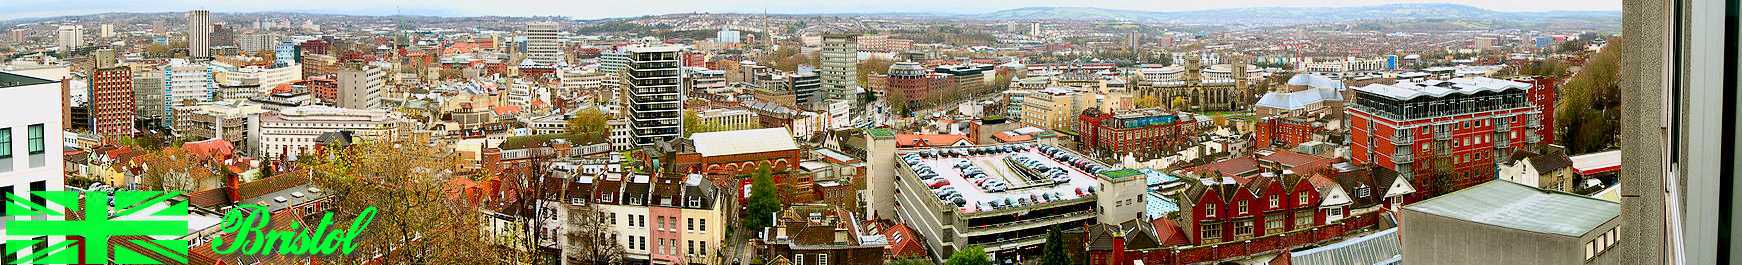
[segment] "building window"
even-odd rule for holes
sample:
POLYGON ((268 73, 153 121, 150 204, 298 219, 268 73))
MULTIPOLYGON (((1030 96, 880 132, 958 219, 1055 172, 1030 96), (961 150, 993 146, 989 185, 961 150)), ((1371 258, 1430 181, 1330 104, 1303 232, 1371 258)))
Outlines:
POLYGON ((1357 189, 1357 196, 1363 198, 1370 196, 1370 187, 1361 187, 1357 189))
POLYGON ((686 218, 686 231, 693 231, 695 230, 694 223, 694 219, 692 218, 686 218))
POLYGON ((1253 225, 1253 221, 1249 220, 1235 222, 1235 228, 1234 235, 1236 240, 1242 240, 1251 238, 1254 229, 1253 225))
POLYGON ((1299 201, 1299 205, 1304 206, 1309 204, 1309 200, 1310 194, 1302 192, 1303 193, 1299 193, 1298 197, 1299 201))
POLYGON ((12 139, 11 128, 0 128, 0 159, 9 158, 12 156, 12 139))
POLYGON ((1248 202, 1246 201, 1240 201, 1237 206, 1238 214, 1246 214, 1248 211, 1248 202))
POLYGON ((1207 217, 1215 217, 1216 215, 1216 205, 1212 204, 1206 204, 1203 211, 1204 211, 1204 216, 1207 217))
POLYGON ((1295 229, 1299 229, 1312 226, 1313 224, 1313 215, 1307 212, 1300 212, 1295 215, 1295 229))
POLYGON ((828 265, 829 263, 829 255, 827 254, 818 254, 817 257, 817 265, 828 265))
POLYGON ((37 124, 28 126, 28 150, 31 155, 43 154, 45 151, 43 124, 37 124))
POLYGON ((1280 208, 1280 203, 1279 196, 1277 195, 1270 195, 1268 199, 1269 203, 1269 207, 1272 209, 1280 208))
POLYGON ((707 241, 698 241, 699 248, 698 255, 707 255, 707 241))
POLYGON ((1277 215, 1267 216, 1266 225, 1266 235, 1273 235, 1280 234, 1286 229, 1285 224, 1286 218, 1279 214, 1277 215))
POLYGON ((797 265, 803 265, 804 263, 804 254, 795 254, 794 263, 792 264, 797 265))
POLYGON ((1221 224, 1218 223, 1200 224, 1201 234, 1200 238, 1203 244, 1211 244, 1220 242, 1222 234, 1221 233, 1221 224))
POLYGON ((707 219, 700 219, 698 220, 699 226, 699 231, 705 232, 707 231, 706 228, 707 227, 706 222, 707 219))

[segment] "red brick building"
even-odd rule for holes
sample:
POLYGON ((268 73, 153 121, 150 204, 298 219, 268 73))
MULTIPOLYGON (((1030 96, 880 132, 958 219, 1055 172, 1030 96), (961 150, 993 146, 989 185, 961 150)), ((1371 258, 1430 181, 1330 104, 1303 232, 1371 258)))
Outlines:
POLYGON ((868 78, 868 87, 888 93, 892 91, 899 91, 910 101, 919 101, 928 99, 934 93, 941 93, 946 90, 955 89, 957 85, 955 80, 951 75, 931 73, 917 63, 911 62, 899 62, 891 65, 887 75, 872 74, 868 78))
POLYGON ((1255 137, 1256 146, 1261 147, 1291 148, 1305 142, 1312 141, 1313 135, 1322 131, 1321 127, 1315 125, 1313 121, 1304 118, 1294 117, 1273 116, 1261 118, 1256 124, 1255 137))
POLYGON ((1549 128, 1551 129, 1541 129, 1536 132, 1542 140, 1541 143, 1558 143, 1555 132, 1552 128, 1556 128, 1554 116, 1556 112, 1556 102, 1558 92, 1557 85, 1558 79, 1550 77, 1537 77, 1528 81, 1534 86, 1528 93, 1529 99, 1539 111, 1539 120, 1540 128, 1549 128))
POLYGON ((311 77, 305 80, 296 82, 299 85, 303 85, 311 95, 312 94, 319 101, 326 105, 337 104, 338 86, 335 79, 329 76, 317 76, 311 77))
POLYGON ((1197 121, 1192 115, 1182 112, 1170 112, 1159 109, 1145 109, 1116 112, 1102 112, 1094 107, 1086 110, 1079 116, 1078 140, 1079 148, 1086 154, 1098 156, 1122 156, 1129 153, 1140 159, 1155 158, 1164 156, 1195 144, 1198 134, 1197 121))
POLYGON ((104 136, 125 135, 131 135, 133 130, 136 110, 133 92, 132 71, 128 66, 92 70, 89 85, 89 108, 91 120, 92 131, 104 136))
POLYGON ((1481 77, 1453 79, 1448 81, 1401 82, 1394 85, 1373 84, 1356 89, 1354 103, 1349 105, 1351 160, 1359 164, 1369 164, 1396 171, 1423 192, 1413 193, 1404 203, 1412 202, 1478 184, 1496 177, 1497 162, 1510 161, 1507 157, 1514 150, 1544 143, 1540 131, 1545 131, 1543 121, 1553 113, 1544 113, 1530 97, 1533 84, 1481 77))

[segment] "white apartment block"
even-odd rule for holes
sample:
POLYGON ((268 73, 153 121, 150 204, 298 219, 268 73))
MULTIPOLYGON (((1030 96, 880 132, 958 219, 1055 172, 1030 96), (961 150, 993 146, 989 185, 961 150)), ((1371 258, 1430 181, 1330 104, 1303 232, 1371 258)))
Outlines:
POLYGON ((337 106, 342 108, 359 109, 373 109, 381 106, 382 93, 385 88, 386 74, 380 67, 358 63, 350 63, 340 67, 337 75, 338 93, 337 106))
MULTIPOLYGON (((62 91, 60 82, 10 73, 0 72, 0 104, 13 111, 0 111, 0 191, 27 198, 30 191, 54 191, 63 190, 64 180, 63 143, 62 115, 57 111, 47 111, 61 108, 62 91)), ((0 226, 0 235, 7 235, 5 226, 0 226)), ((50 240, 51 245, 55 239, 40 236, 37 240, 50 240)), ((38 203, 47 203, 39 198, 31 198, 38 203)), ((17 256, 25 256, 31 251, 22 251, 17 256)), ((61 217, 33 217, 40 218, 58 219, 61 217)))

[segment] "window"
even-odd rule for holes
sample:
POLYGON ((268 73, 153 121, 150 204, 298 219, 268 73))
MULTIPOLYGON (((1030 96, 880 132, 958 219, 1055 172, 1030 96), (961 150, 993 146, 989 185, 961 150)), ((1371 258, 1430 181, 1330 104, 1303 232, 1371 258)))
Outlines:
POLYGON ((1201 224, 1201 233, 1200 238, 1203 244, 1211 244, 1220 242, 1222 234, 1221 233, 1221 224, 1217 223, 1201 224))
POLYGON ((799 265, 803 265, 804 263, 804 255, 802 254, 796 254, 795 256, 794 263, 792 264, 799 265))
POLYGON ((1266 217, 1266 231, 1265 235, 1273 235, 1280 234, 1284 231, 1285 227, 1285 222, 1286 218, 1281 215, 1272 215, 1266 217))
POLYGON ((1253 221, 1249 220, 1236 222, 1234 232, 1235 240, 1241 240, 1248 239, 1252 237, 1253 229, 1253 221))
POLYGON ((1298 194, 1299 202, 1300 206, 1304 206, 1309 204, 1309 200, 1310 194, 1303 192, 1298 194))
POLYGON ((1305 212, 1295 214, 1295 225, 1296 229, 1299 229, 1312 226, 1313 224, 1313 215, 1309 213, 1305 212))
POLYGON ((1370 187, 1361 187, 1357 189, 1357 196, 1360 197, 1368 197, 1370 194, 1370 187))
POLYGON ((694 218, 686 218, 686 231, 693 231, 695 230, 694 225, 694 218))
POLYGON ((1277 195, 1270 195, 1269 198, 1269 206, 1271 209, 1280 208, 1280 203, 1279 196, 1277 195))
POLYGON ((695 250, 695 241, 691 240, 686 240, 686 250, 685 254, 688 255, 695 255, 696 251, 695 250))
POLYGON ((1238 213, 1241 214, 1246 214, 1248 211, 1248 202, 1246 201, 1242 201, 1238 202, 1238 213))
POLYGON ((1586 243, 1585 248, 1585 259, 1588 260, 1594 258, 1596 250, 1595 241, 1591 241, 1586 243))
POLYGON ((707 255, 707 248, 706 241, 700 241, 698 242, 699 248, 698 255, 703 255, 703 256, 707 255))
POLYGON ((613 212, 609 214, 610 220, 610 224, 615 225, 617 224, 616 217, 615 213, 613 212))
POLYGON ((815 264, 822 265, 828 265, 829 261, 829 257, 828 254, 818 254, 817 259, 817 263, 815 264))
POLYGON ((1206 204, 1204 208, 1204 216, 1207 217, 1215 217, 1216 215, 1216 205, 1212 204, 1206 204))
POLYGON ((0 159, 6 158, 10 158, 12 155, 12 139, 11 128, 0 128, 0 159))
POLYGON ((28 146, 29 154, 34 155, 39 154, 43 154, 45 151, 44 139, 43 124, 35 124, 28 127, 28 146))
POLYGON ((707 227, 706 222, 707 219, 700 219, 699 222, 700 227, 699 231, 701 231, 705 232, 707 227))

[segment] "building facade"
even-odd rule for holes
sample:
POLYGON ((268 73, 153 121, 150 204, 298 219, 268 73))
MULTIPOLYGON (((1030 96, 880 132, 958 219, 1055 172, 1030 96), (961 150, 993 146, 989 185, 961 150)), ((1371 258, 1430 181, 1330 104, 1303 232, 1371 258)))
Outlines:
POLYGON ((1454 79, 1447 81, 1430 80, 1421 83, 1403 82, 1393 85, 1374 84, 1358 88, 1354 102, 1348 106, 1350 134, 1351 161, 1362 164, 1371 164, 1397 171, 1424 192, 1415 193, 1405 203, 1475 185, 1494 178, 1498 167, 1514 151, 1539 144, 1542 140, 1537 131, 1542 130, 1542 114, 1527 97, 1531 84, 1483 77, 1454 79))
POLYGON ((1196 145, 1199 133, 1198 122, 1194 114, 1179 112, 1170 112, 1159 109, 1148 109, 1106 112, 1095 109, 1087 109, 1079 115, 1078 132, 1079 149, 1091 155, 1109 157, 1132 155, 1142 159, 1168 156, 1184 148, 1196 145))
MULTIPOLYGON (((62 139, 64 132, 61 114, 54 111, 0 111, 0 192, 27 198, 38 204, 48 203, 44 198, 30 195, 33 191, 58 191, 64 189, 64 167, 62 139)), ((60 99, 64 97, 60 82, 0 71, 0 104, 12 110, 51 110, 60 109, 60 99)), ((16 253, 17 257, 27 256, 34 252, 27 249, 16 253)), ((45 236, 35 240, 45 240, 49 244, 58 243, 45 236)), ((37 220, 61 219, 57 217, 33 217, 37 220)), ((5 228, 0 226, 0 234, 5 234, 5 228)))
POLYGON ((561 29, 561 25, 555 22, 536 22, 527 24, 525 30, 527 59, 532 61, 540 65, 548 66, 557 65, 563 63, 563 54, 562 43, 557 34, 561 29))
POLYGON ((823 35, 820 74, 822 87, 827 99, 852 99, 853 90, 858 89, 856 70, 858 61, 857 57, 858 50, 856 40, 857 34, 830 33, 823 35))
POLYGON ((681 48, 677 46, 638 46, 626 48, 629 61, 625 73, 629 101, 627 105, 631 128, 636 146, 645 146, 674 139, 682 135, 681 115, 684 93, 680 86, 683 81, 679 60, 681 56, 681 48))
POLYGON ((396 133, 408 121, 384 110, 371 110, 336 108, 325 106, 304 106, 284 109, 278 112, 262 113, 256 122, 249 124, 249 137, 256 140, 251 149, 257 150, 256 155, 265 154, 294 161, 301 154, 312 152, 318 138, 325 134, 347 131, 356 136, 372 139, 383 139, 396 133))
POLYGON ((342 66, 338 72, 336 80, 337 84, 336 107, 355 109, 372 109, 381 107, 382 94, 385 88, 386 76, 382 68, 357 62, 351 62, 342 66))
POLYGON ((187 46, 190 58, 202 59, 211 58, 210 50, 212 38, 212 24, 210 20, 210 12, 207 10, 194 10, 187 13, 187 46))
POLYGON ((92 131, 101 135, 112 136, 129 136, 133 133, 136 110, 132 80, 133 72, 130 67, 113 67, 92 70, 88 86, 89 106, 91 114, 91 126, 92 131))

